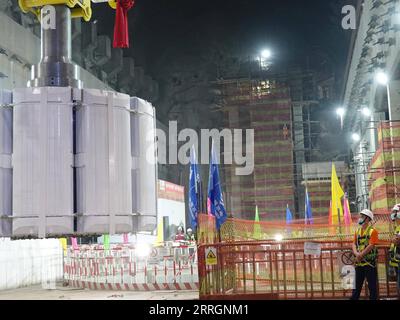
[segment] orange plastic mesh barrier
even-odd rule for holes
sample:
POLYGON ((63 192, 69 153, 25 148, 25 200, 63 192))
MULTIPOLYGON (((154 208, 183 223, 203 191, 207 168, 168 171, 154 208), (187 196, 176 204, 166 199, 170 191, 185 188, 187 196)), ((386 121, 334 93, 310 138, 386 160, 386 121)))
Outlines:
POLYGON ((215 223, 215 217, 211 215, 203 214, 199 214, 198 217, 198 223, 197 234, 198 244, 210 243, 214 243, 219 241, 215 223))
MULTIPOLYGON (((222 226, 220 231, 221 241, 243 241, 266 240, 298 240, 305 239, 322 240, 326 239, 333 240, 352 240, 354 233, 357 228, 357 222, 353 221, 352 225, 347 226, 343 225, 331 225, 327 223, 323 223, 322 219, 315 219, 313 224, 304 225, 304 220, 296 220, 289 224, 277 221, 267 221, 257 222, 232 218, 229 218, 222 226)), ((379 233, 380 240, 384 243, 390 240, 391 234, 391 224, 388 215, 377 216, 374 226, 379 233)), ((211 234, 210 224, 207 230, 211 234)))

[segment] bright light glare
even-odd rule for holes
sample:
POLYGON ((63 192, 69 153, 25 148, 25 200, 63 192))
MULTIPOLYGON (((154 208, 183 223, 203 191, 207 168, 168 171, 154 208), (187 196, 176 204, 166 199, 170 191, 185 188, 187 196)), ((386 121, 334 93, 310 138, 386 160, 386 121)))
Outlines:
POLYGON ((353 133, 352 136, 353 141, 360 141, 360 139, 361 139, 359 134, 355 133, 353 133))
POLYGON ((389 81, 388 75, 383 72, 378 72, 376 75, 376 80, 379 84, 383 85, 387 85, 389 81))
POLYGON ((365 107, 362 109, 362 114, 367 117, 371 116, 371 110, 369 108, 365 107))
POLYGON ((280 234, 276 234, 274 238, 275 240, 279 242, 283 240, 283 236, 280 234))
POLYGON ((269 59, 272 55, 271 51, 268 49, 266 49, 262 51, 261 54, 262 58, 265 59, 269 59))
POLYGON ((345 113, 345 109, 342 107, 336 109, 336 114, 341 117, 343 117, 345 113))
POLYGON ((151 248, 150 245, 144 243, 139 245, 136 248, 136 255, 139 257, 143 258, 149 256, 151 252, 151 248))

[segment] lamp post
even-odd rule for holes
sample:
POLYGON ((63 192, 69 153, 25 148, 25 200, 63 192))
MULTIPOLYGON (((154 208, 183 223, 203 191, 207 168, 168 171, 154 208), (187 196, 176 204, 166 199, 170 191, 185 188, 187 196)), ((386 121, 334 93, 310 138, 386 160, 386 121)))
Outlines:
POLYGON ((336 113, 340 118, 341 125, 341 129, 343 129, 343 121, 345 113, 345 109, 342 107, 340 107, 336 109, 336 113))
POLYGON ((376 74, 375 79, 378 84, 386 86, 387 94, 387 98, 389 117, 389 121, 393 120, 392 119, 391 108, 391 102, 389 84, 389 78, 386 73, 385 73, 381 71, 376 74))

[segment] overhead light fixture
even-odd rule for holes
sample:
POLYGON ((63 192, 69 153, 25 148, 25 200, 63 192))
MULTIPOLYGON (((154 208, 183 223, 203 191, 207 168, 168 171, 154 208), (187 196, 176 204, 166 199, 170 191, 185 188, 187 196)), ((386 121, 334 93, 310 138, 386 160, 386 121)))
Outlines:
POLYGON ((342 107, 340 107, 336 109, 336 113, 338 116, 343 117, 345 113, 345 109, 342 107))
POLYGON ((272 56, 272 52, 268 49, 264 49, 263 51, 262 49, 261 56, 264 59, 268 59, 272 56))
POLYGON ((366 117, 370 117, 371 115, 372 114, 370 109, 366 107, 363 107, 361 111, 364 116, 366 117))
POLYGON ((387 85, 389 82, 389 78, 387 74, 381 71, 377 73, 375 77, 376 82, 382 85, 387 85))
POLYGON ((356 142, 360 141, 361 139, 360 135, 357 133, 353 133, 352 136, 352 140, 356 142))

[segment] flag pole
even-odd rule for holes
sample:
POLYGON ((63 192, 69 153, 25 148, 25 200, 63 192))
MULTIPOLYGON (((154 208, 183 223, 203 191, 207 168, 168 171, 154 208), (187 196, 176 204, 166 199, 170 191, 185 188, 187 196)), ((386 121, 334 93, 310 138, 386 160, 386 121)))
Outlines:
MULTIPOLYGON (((201 182, 199 182, 198 185, 199 191, 197 195, 196 194, 197 206, 198 207, 200 212, 202 212, 201 194, 201 182)), ((197 177, 196 179, 196 184, 197 182, 197 177)))
POLYGON ((204 202, 203 189, 203 183, 201 179, 200 181, 200 208, 201 208, 200 210, 202 213, 206 213, 204 212, 205 208, 204 202))
POLYGON ((339 206, 337 208, 338 214, 339 230, 340 238, 342 241, 342 232, 341 223, 340 210, 339 206))
MULTIPOLYGON (((338 209, 338 218, 339 226, 340 240, 343 240, 342 233, 341 221, 340 212, 340 205, 341 200, 340 198, 336 200, 339 202, 339 203, 337 207, 338 209)), ((340 182, 339 185, 341 188, 340 182)), ((343 207, 342 210, 343 212, 343 207)), ((343 177, 342 175, 341 177, 343 177)))

